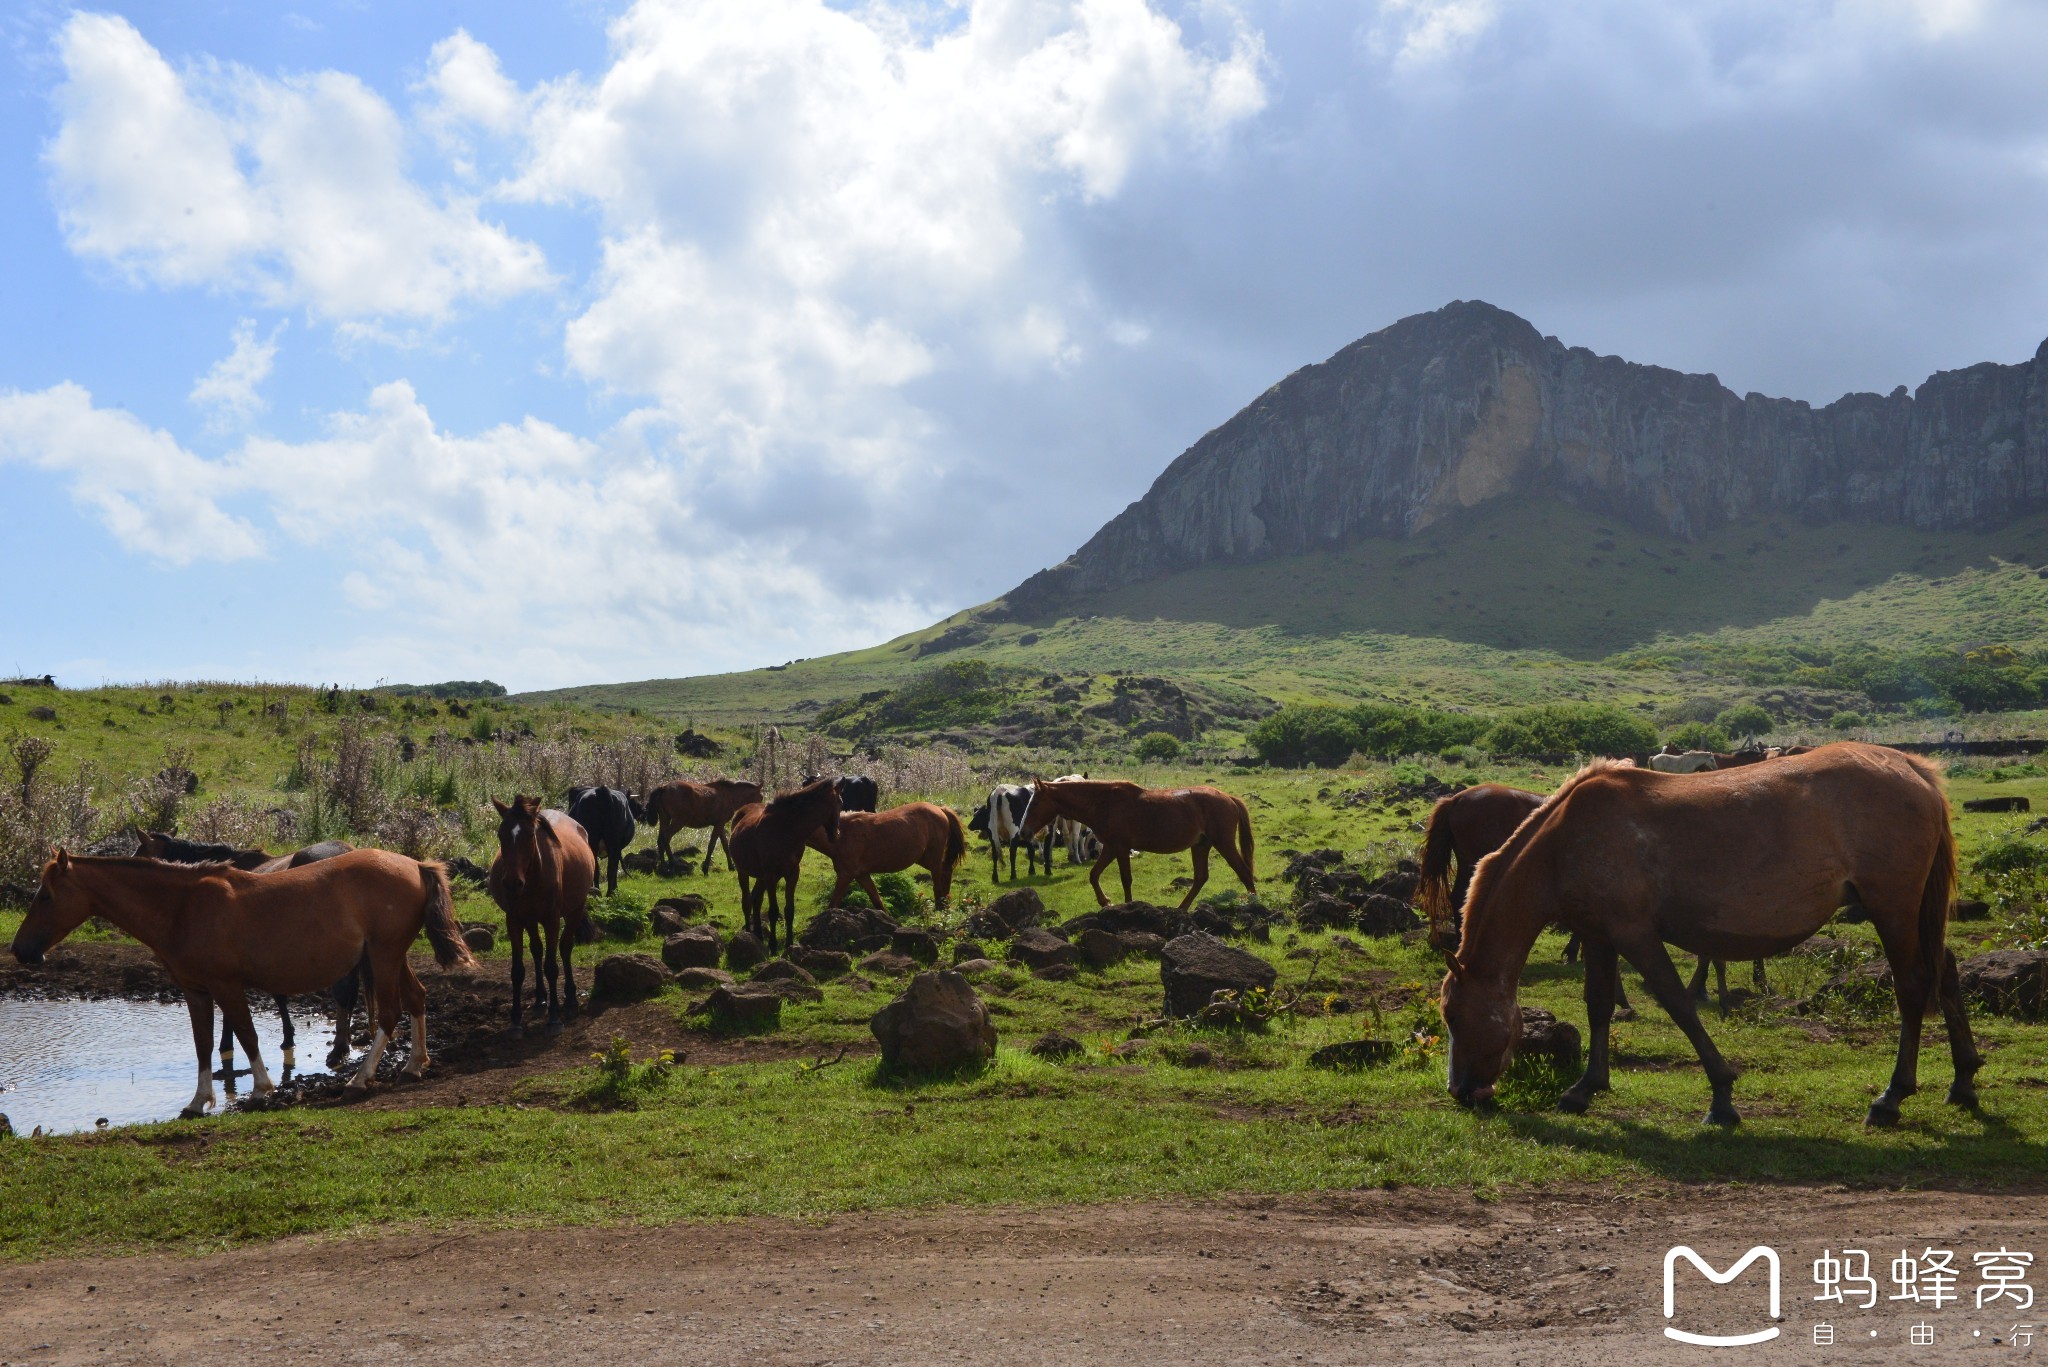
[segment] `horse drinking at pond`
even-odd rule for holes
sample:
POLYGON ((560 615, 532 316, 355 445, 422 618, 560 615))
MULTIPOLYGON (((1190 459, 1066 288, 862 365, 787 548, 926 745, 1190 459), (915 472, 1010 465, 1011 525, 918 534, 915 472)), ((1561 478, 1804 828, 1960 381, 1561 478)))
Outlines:
POLYGON ((1628 959, 1695 1048, 1711 1085, 1710 1123, 1734 1124, 1733 1070, 1707 1036, 1665 944, 1715 958, 1752 958, 1784 952, 1806 940, 1845 904, 1863 908, 1878 931, 1893 975, 1902 1028, 1889 1087, 1869 1108, 1868 1124, 1894 1124, 1902 1101, 1917 1090, 1918 1049, 1926 1003, 1937 999, 1947 1026, 1955 1075, 1950 1102, 1974 1105, 1974 1075, 1980 1065, 1960 993, 1955 956, 1944 943, 1957 855, 1939 769, 1924 760, 1880 747, 1846 742, 1756 767, 1680 778, 1599 761, 1568 780, 1479 868, 1468 897, 1462 940, 1443 983, 1441 1005, 1449 1036, 1449 1088, 1461 1103, 1488 1100, 1519 1036, 1517 981, 1538 933, 1554 920, 1585 937, 1591 1038, 1585 1074, 1560 1098, 1560 1109, 1582 1113, 1595 1093, 1609 1089, 1609 1035, 1617 954, 1628 959))
POLYGON ((953 872, 965 856, 965 830, 958 816, 947 808, 930 802, 914 802, 878 813, 841 811, 836 836, 828 840, 821 829, 814 830, 805 843, 832 860, 836 879, 829 905, 839 906, 856 879, 876 909, 885 908, 872 874, 900 872, 915 865, 924 867, 931 875, 935 903, 943 907, 949 899, 953 872))
POLYGON ((1162 853, 1192 852, 1193 881, 1179 908, 1188 908, 1207 881, 1209 853, 1213 847, 1248 890, 1255 895, 1254 840, 1247 806, 1238 798, 1208 786, 1150 790, 1127 780, 1071 780, 1037 781, 1022 824, 1021 839, 1032 840, 1063 816, 1091 828, 1102 847, 1090 870, 1090 882, 1101 906, 1110 904, 1100 885, 1100 874, 1113 859, 1119 866, 1125 903, 1132 897, 1130 855, 1135 851, 1162 853))
POLYGON ((324 990, 360 963, 368 964, 374 991, 376 1028, 371 1048, 347 1087, 354 1093, 367 1089, 396 1025, 401 1003, 411 1019, 411 1047, 403 1072, 417 1079, 429 1064, 424 989, 408 963, 407 951, 423 928, 442 967, 473 963, 454 918, 449 880, 444 867, 380 850, 358 850, 300 867, 260 875, 223 864, 178 865, 145 858, 72 857, 62 850, 44 867, 41 883, 11 947, 18 960, 31 965, 91 915, 105 918, 150 948, 185 995, 198 1061, 198 1087, 183 1116, 198 1116, 213 1104, 211 1059, 216 1002, 249 1057, 257 1097, 273 1092, 248 1009, 247 990, 288 996, 324 990))
MULTIPOLYGON (((349 842, 335 840, 317 843, 287 855, 273 856, 259 849, 240 849, 226 844, 193 842, 162 832, 137 830, 137 856, 180 864, 224 862, 242 870, 261 873, 305 866, 355 849, 349 842)), ((327 990, 335 1032, 325 1063, 332 1070, 347 1058, 354 1009, 359 995, 359 974, 355 968, 327 990)), ((286 996, 276 996, 273 1000, 282 1024, 281 1065, 287 1072, 295 1066, 295 1031, 286 996)), ((233 1035, 223 1015, 219 1049, 220 1067, 224 1079, 233 1082, 233 1035)))
POLYGON ((560 1033, 564 1011, 573 1015, 579 1007, 573 976, 573 942, 597 939, 586 905, 595 885, 596 863, 582 826, 564 812, 541 808, 539 798, 516 795, 511 805, 492 799, 499 816, 499 851, 487 875, 487 891, 505 914, 512 955, 511 1036, 523 1037, 524 950, 530 946, 534 960, 536 1001, 545 999, 547 1034, 560 1033))
POLYGON ((759 784, 718 778, 705 783, 679 780, 657 787, 647 794, 643 804, 647 820, 657 823, 657 850, 659 865, 665 866, 670 858, 670 840, 680 830, 708 827, 710 831, 700 872, 711 874, 713 857, 721 841, 725 844, 729 869, 734 864, 726 826, 740 809, 764 800, 759 784))
POLYGON ((646 812, 625 790, 607 787, 574 787, 569 790, 567 814, 583 828, 594 856, 606 860, 607 896, 615 894, 620 862, 635 833, 635 819, 646 820, 646 812))
POLYGON ((821 832, 827 842, 838 840, 841 798, 831 780, 819 780, 762 804, 748 805, 733 817, 727 849, 738 878, 745 928, 764 940, 771 950, 776 948, 777 888, 783 885, 782 912, 788 945, 794 943, 795 890, 803 852, 815 833, 821 832), (765 899, 767 915, 761 915, 765 899))

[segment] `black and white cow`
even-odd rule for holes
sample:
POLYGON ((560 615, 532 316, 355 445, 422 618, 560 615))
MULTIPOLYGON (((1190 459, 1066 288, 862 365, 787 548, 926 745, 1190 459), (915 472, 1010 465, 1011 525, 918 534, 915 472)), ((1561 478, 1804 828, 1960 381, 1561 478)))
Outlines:
MULTIPOLYGON (((845 775, 832 780, 840 798, 842 812, 877 812, 880 787, 873 777, 865 775, 845 775)), ((806 774, 802 780, 805 787, 825 776, 817 774, 806 774)))
POLYGON ((1026 853, 1028 873, 1037 874, 1042 857, 1045 873, 1051 873, 1053 834, 1049 828, 1041 840, 1026 843, 1021 836, 1023 820, 1034 790, 1031 785, 1000 785, 991 790, 987 800, 969 822, 969 829, 986 837, 991 844, 992 880, 1001 881, 1001 853, 1007 848, 1010 855, 1010 878, 1016 879, 1015 863, 1017 850, 1022 847, 1026 853))

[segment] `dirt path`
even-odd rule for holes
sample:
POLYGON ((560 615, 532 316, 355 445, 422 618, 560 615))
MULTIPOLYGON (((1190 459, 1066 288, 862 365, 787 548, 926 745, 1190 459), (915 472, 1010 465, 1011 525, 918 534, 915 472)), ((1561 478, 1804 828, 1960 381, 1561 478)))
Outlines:
MULTIPOLYGON (((340 1363, 496 1363, 562 1355, 581 1363, 892 1364, 916 1361, 1006 1364, 1475 1362, 1636 1364, 1751 1360, 1767 1351, 1834 1363, 1951 1361, 1970 1351, 1990 1362, 2035 1360, 1998 1343, 2017 1319, 2044 1326, 2044 1310, 1974 1309, 1972 1253, 2001 1247, 2048 1256, 2048 1204, 2035 1195, 1657 1188, 1630 1194, 1581 1191, 1481 1203, 1468 1196, 1403 1191, 1299 1199, 838 1217, 813 1226, 765 1220, 731 1224, 293 1241, 198 1258, 167 1256, 49 1263, 0 1269, 0 1362, 46 1364, 265 1361, 340 1363), (1756 1243, 1774 1243, 1783 1260, 1783 1336, 1762 1348, 1707 1353, 1663 1338, 1662 1263, 1670 1245, 1684 1242, 1721 1267, 1756 1243), (1881 1299, 1876 1310, 1814 1305, 1812 1263, 1824 1248, 1867 1247, 1882 1295, 1899 1248, 1957 1250, 1963 1302, 1934 1311, 1881 1299), (1811 1346, 1817 1307, 1837 1329, 1833 1348, 1811 1346), (1907 1345, 1916 1320, 1935 1327, 1934 1347, 1907 1345)), ((1719 1289, 1695 1275, 1681 1283, 1681 1323, 1699 1332, 1737 1332, 1765 1326, 1763 1281, 1758 1269, 1719 1289)))

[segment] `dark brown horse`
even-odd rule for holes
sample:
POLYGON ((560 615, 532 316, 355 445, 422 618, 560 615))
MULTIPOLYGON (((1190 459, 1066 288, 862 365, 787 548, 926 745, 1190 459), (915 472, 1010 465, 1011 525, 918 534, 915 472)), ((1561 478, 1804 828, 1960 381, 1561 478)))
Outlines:
POLYGON ((1524 818, 1544 802, 1542 795, 1500 784, 1479 784, 1438 800, 1426 826, 1417 902, 1427 918, 1431 942, 1441 951, 1454 950, 1457 944, 1461 912, 1478 862, 1504 844, 1524 818), (1454 884, 1449 876, 1454 857, 1458 867, 1454 884))
POLYGON ((454 918, 449 881, 444 867, 380 850, 359 850, 291 870, 258 875, 223 864, 177 865, 144 858, 73 858, 62 851, 44 867, 40 886, 11 947, 18 960, 32 965, 90 915, 105 918, 150 948, 185 995, 198 1061, 198 1087, 183 1115, 196 1116, 212 1105, 213 1016, 216 1002, 248 1055, 258 1097, 275 1090, 262 1061, 246 998, 248 990, 288 996, 322 990, 364 961, 370 966, 375 995, 376 1035, 363 1063, 347 1085, 353 1092, 367 1089, 396 1025, 401 1003, 411 1019, 411 1046, 404 1072, 416 1079, 428 1065, 424 988, 407 962, 408 948, 424 928, 442 967, 473 962, 454 918))
MULTIPOLYGON (((273 856, 260 849, 242 849, 226 844, 189 841, 164 832, 136 830, 137 856, 182 864, 225 862, 245 871, 266 872, 299 867, 354 850, 355 846, 339 839, 318 843, 283 856, 273 856)), ((335 1033, 325 1062, 330 1069, 338 1067, 347 1058, 354 1008, 359 996, 359 974, 354 970, 327 991, 335 1033)), ((282 1025, 281 1066, 287 1074, 295 1067, 295 1029, 286 997, 273 998, 282 1025)), ((234 1037, 223 1016, 219 1045, 220 1068, 223 1078, 232 1082, 234 1037)))
POLYGON ((842 811, 837 822, 837 836, 828 841, 821 830, 814 830, 805 843, 832 859, 836 880, 829 905, 838 906, 856 879, 875 908, 885 908, 871 874, 903 871, 917 864, 931 873, 935 904, 943 906, 948 901, 953 873, 965 854, 965 830, 958 816, 947 808, 930 802, 914 802, 876 813, 842 811))
POLYGON ((1947 1026, 1955 1072, 1950 1101, 1972 1106, 1980 1058, 1973 1045, 1946 930, 1955 871, 1955 845, 1939 770, 1931 763, 1881 747, 1848 742, 1750 769, 1677 777, 1601 761, 1579 772, 1524 821, 1505 846, 1481 862, 1468 899, 1462 940, 1443 985, 1442 1008, 1450 1039, 1449 1087, 1461 1103, 1488 1100, 1520 1034, 1515 991, 1529 951, 1545 924, 1558 921, 1585 938, 1591 1040, 1585 1073, 1558 1102, 1568 1112, 1584 1111, 1595 1093, 1606 1090, 1616 956, 1627 957, 1696 1049, 1712 1089, 1709 1122, 1734 1124, 1733 1071, 1707 1035, 1665 944, 1715 958, 1751 958, 1787 951, 1811 936, 1845 904, 1861 907, 1876 927, 1892 970, 1902 1026, 1889 1088, 1869 1107, 1868 1124, 1895 1123, 1902 1100, 1916 1091, 1920 1028, 1929 998, 1937 999, 1947 1026))
POLYGON ((746 929, 763 939, 771 949, 776 948, 777 885, 783 888, 782 907, 787 943, 793 944, 797 878, 806 844, 820 830, 828 844, 839 837, 840 797, 832 780, 820 780, 764 803, 746 806, 733 816, 727 855, 737 873, 746 929), (761 912, 764 900, 767 908, 765 920, 761 912))
POLYGON ((1151 790, 1125 780, 1038 780, 1023 821, 1021 837, 1029 842, 1062 817, 1087 825, 1101 842, 1101 850, 1090 870, 1090 882, 1101 906, 1110 903, 1100 884, 1100 874, 1113 859, 1119 866, 1126 903, 1132 896, 1130 856, 1134 850, 1160 854, 1191 850, 1193 881, 1179 908, 1190 906, 1208 878, 1208 854, 1213 847, 1249 891, 1255 893, 1253 832, 1245 803, 1211 786, 1151 790))
POLYGON ((516 795, 511 805, 492 800, 500 816, 499 851, 487 876, 488 891, 505 915, 512 954, 511 1036, 523 1037, 524 950, 530 946, 534 961, 537 999, 546 998, 546 1033, 560 1033, 564 1011, 572 1015, 579 1009, 573 975, 573 943, 597 939, 587 913, 587 900, 594 890, 597 864, 581 825, 562 811, 542 808, 539 798, 516 795))
POLYGON ((752 782, 718 779, 706 783, 678 780, 658 787, 648 793, 642 804, 648 818, 657 823, 657 847, 659 862, 664 865, 669 861, 671 837, 680 830, 709 827, 710 831, 700 872, 712 873, 712 857, 721 842, 725 843, 729 869, 734 866, 727 826, 740 808, 763 801, 762 789, 752 782))

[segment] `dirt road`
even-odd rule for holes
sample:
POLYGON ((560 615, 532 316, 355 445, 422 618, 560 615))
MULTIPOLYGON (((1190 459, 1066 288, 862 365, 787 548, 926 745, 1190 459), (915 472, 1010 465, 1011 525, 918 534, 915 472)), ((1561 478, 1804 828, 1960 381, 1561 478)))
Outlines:
MULTIPOLYGON (((201 1257, 154 1256, 19 1266, 0 1271, 0 1362, 42 1364, 208 1362, 445 1363, 563 1360, 585 1363, 894 1364, 915 1361, 1022 1364, 1473 1362, 1630 1364, 1758 1360, 1765 1352, 1833 1363, 2048 1360, 2048 1346, 2016 1349, 2005 1342, 2014 1323, 2041 1325, 2048 1307, 1974 1306, 1974 1252, 2004 1249, 2048 1256, 2048 1204, 2038 1195, 1652 1188, 1628 1194, 1588 1191, 1480 1202, 1470 1197, 1401 1191, 1299 1199, 838 1217, 811 1227, 777 1220, 658 1228, 445 1232, 433 1235, 297 1241, 201 1257), (1682 1242, 1723 1268, 1754 1244, 1774 1245, 1783 1260, 1781 1337, 1763 1347, 1707 1351, 1663 1338, 1666 1323, 1722 1334, 1769 1328, 1763 1264, 1719 1289, 1693 1273, 1680 1281, 1680 1320, 1662 1317, 1663 1255, 1682 1242), (1931 1245, 1957 1252, 1961 1301, 1938 1308, 1889 1300, 1893 1258, 1931 1245), (1868 1249, 1878 1307, 1815 1303, 1814 1259, 1847 1246, 1868 1249), (1933 1346, 1908 1344, 1913 1324, 1929 1324, 1933 1346), (1813 1326, 1825 1318, 1836 1342, 1814 1347, 1813 1326)), ((2048 1292, 2037 1262, 2027 1280, 2048 1292)))

